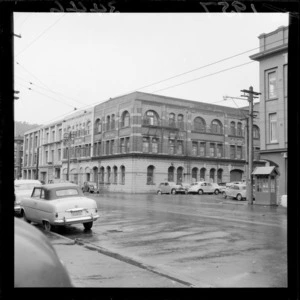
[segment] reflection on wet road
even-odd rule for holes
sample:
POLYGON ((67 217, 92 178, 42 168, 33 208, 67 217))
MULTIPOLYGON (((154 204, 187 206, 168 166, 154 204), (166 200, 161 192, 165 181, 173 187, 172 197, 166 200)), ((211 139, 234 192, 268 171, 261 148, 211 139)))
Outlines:
POLYGON ((100 219, 95 222, 91 231, 84 231, 81 225, 76 225, 61 229, 57 232, 72 239, 80 239, 96 246, 110 250, 173 274, 197 286, 201 283, 222 287, 287 287, 287 218, 285 209, 278 207, 248 206, 246 202, 225 201, 221 196, 201 195, 144 195, 108 194, 97 196, 89 196, 97 201, 100 212, 100 219))

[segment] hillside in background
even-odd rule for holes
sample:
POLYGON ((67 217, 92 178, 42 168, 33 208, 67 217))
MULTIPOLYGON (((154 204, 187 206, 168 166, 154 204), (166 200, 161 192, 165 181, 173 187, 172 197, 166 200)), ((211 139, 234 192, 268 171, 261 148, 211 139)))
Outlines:
POLYGON ((37 127, 41 125, 37 124, 31 124, 26 122, 22 122, 17 121, 13 122, 15 123, 15 136, 24 136, 24 133, 27 131, 37 127))

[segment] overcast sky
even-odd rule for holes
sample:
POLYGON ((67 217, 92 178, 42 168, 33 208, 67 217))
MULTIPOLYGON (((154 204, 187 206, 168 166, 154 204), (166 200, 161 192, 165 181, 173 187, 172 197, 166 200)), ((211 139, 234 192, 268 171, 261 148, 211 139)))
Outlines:
POLYGON ((253 86, 255 91, 259 91, 259 63, 250 61, 249 56, 258 52, 258 35, 276 30, 280 26, 288 26, 288 14, 275 13, 223 14, 192 13, 169 14, 104 14, 14 13, 14 33, 22 36, 14 38, 15 65, 15 90, 20 91, 19 100, 15 100, 15 120, 43 124, 63 117, 74 110, 87 107, 117 96, 137 90, 144 92, 233 107, 245 106, 248 102, 241 100, 222 100, 225 95, 240 97, 240 90, 253 86), (144 87, 186 72, 190 73, 144 88, 144 87), (180 84, 191 80, 195 80, 189 83, 180 84))

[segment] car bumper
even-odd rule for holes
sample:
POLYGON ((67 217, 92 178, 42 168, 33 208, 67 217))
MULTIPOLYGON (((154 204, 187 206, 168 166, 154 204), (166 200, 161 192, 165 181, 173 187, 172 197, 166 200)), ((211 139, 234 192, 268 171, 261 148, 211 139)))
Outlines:
POLYGON ((65 218, 53 221, 54 225, 65 225, 79 223, 83 223, 95 221, 99 218, 99 217, 98 213, 97 215, 84 216, 71 218, 65 218))
POLYGON ((21 206, 19 205, 15 205, 14 207, 14 211, 16 214, 20 214, 21 212, 21 206))

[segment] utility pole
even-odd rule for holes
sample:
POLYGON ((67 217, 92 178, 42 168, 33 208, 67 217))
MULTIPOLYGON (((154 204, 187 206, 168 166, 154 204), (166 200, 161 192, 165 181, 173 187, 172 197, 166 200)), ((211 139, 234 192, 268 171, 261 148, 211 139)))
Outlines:
POLYGON ((256 96, 261 94, 262 93, 254 92, 252 86, 250 86, 249 90, 240 90, 245 94, 241 96, 243 97, 247 97, 247 99, 249 103, 249 113, 247 125, 248 125, 248 142, 249 140, 248 147, 248 154, 247 179, 246 177, 247 183, 247 197, 248 204, 253 204, 253 179, 252 175, 253 169, 253 117, 254 119, 253 110, 253 102, 254 98, 259 98, 256 96))
POLYGON ((252 86, 250 86, 249 90, 240 90, 245 94, 240 96, 243 97, 247 97, 247 99, 237 97, 223 96, 224 101, 225 100, 229 98, 230 99, 234 99, 247 100, 249 103, 249 113, 246 119, 246 138, 245 136, 246 144, 246 179, 247 193, 246 198, 248 202, 248 204, 253 204, 253 181, 252 177, 253 167, 253 120, 254 116, 253 111, 253 102, 254 98, 259 98, 256 96, 261 94, 262 93, 254 92, 252 86), (249 95, 244 95, 247 94, 249 95))

